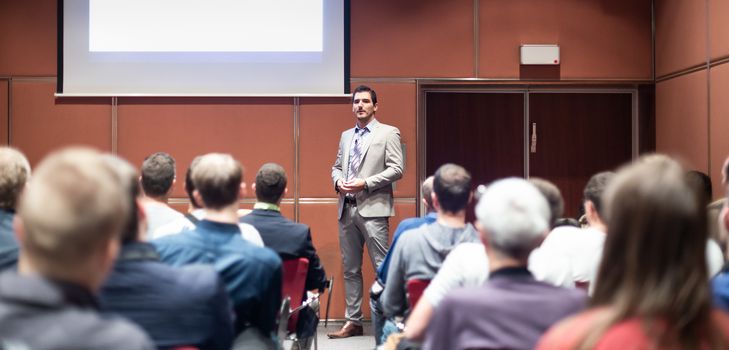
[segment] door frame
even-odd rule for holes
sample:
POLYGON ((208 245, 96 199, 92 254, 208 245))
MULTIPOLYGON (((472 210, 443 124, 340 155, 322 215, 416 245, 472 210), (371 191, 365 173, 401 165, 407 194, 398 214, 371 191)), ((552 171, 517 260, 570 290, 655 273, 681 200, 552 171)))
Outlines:
POLYGON ((415 215, 420 216, 425 212, 420 185, 426 179, 427 139, 426 135, 427 127, 427 100, 427 94, 431 92, 462 93, 520 93, 524 95, 523 112, 524 133, 523 144, 523 162, 524 166, 523 177, 529 179, 529 143, 530 139, 529 110, 529 97, 531 93, 556 93, 593 94, 597 93, 604 94, 631 94, 631 158, 636 159, 639 154, 640 139, 639 120, 639 95, 637 86, 617 86, 613 87, 541 85, 519 84, 490 84, 464 85, 462 81, 457 83, 440 81, 419 81, 415 82, 417 86, 416 137, 417 146, 416 153, 417 162, 416 177, 417 182, 416 195, 417 202, 415 215))

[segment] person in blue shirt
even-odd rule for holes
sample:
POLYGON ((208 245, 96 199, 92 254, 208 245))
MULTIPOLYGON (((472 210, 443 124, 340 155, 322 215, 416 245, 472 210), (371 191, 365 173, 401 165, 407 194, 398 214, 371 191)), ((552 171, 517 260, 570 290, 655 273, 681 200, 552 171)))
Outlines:
POLYGON ((18 198, 30 176, 31 171, 29 163, 25 156, 19 151, 10 147, 0 147, 0 270, 15 268, 18 258, 19 248, 12 225, 18 198))
POLYGON ((393 236, 393 240, 387 254, 377 270, 377 277, 370 290, 370 305, 372 321, 376 343, 378 346, 382 343, 381 341, 383 329, 386 319, 383 314, 382 307, 379 297, 382 292, 387 281, 388 270, 392 254, 399 238, 403 232, 417 228, 423 225, 435 222, 437 216, 432 203, 433 181, 433 176, 426 178, 421 186, 422 201, 426 209, 426 215, 422 217, 415 217, 406 219, 400 222, 393 236))
POLYGON ((132 210, 121 234, 121 249, 111 273, 102 287, 100 293, 100 305, 103 313, 122 316, 143 328, 158 348, 173 348, 179 346, 193 346, 202 350, 226 350, 231 348, 233 341, 233 327, 232 308, 224 284, 213 267, 205 265, 195 265, 175 267, 162 263, 153 245, 142 241, 146 231, 147 223, 146 213, 140 203, 139 175, 131 164, 113 155, 105 155, 106 162, 118 172, 123 186, 132 199, 130 205, 132 210))
POLYGON ((239 197, 245 194, 242 165, 228 154, 213 153, 202 156, 192 170, 192 178, 195 188, 193 195, 196 201, 202 204, 206 211, 205 217, 196 225, 195 229, 164 237, 153 241, 160 255, 162 261, 175 266, 194 264, 205 264, 212 265, 223 279, 236 316, 235 325, 236 334, 245 333, 263 341, 273 340, 278 311, 281 300, 282 280, 282 261, 273 250, 256 246, 243 239, 238 224, 239 219, 237 213, 239 197))

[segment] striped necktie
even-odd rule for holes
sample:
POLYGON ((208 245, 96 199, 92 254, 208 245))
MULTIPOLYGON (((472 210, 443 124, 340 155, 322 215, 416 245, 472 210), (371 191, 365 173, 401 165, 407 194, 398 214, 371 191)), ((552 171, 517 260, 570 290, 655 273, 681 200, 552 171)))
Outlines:
POLYGON ((349 181, 355 178, 358 172, 359 168, 361 164, 362 156, 362 151, 363 135, 367 132, 367 128, 355 128, 355 132, 354 143, 350 151, 349 164, 349 168, 348 172, 347 181, 349 181))

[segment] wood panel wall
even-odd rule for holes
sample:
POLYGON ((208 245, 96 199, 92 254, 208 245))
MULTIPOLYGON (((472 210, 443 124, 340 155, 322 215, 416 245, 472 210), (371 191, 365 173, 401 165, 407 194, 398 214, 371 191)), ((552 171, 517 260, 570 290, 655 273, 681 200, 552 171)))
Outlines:
POLYGON ((656 116, 656 148, 658 152, 663 152, 680 157, 692 168, 709 174, 712 179, 715 199, 723 196, 724 192, 721 186, 721 167, 725 158, 729 155, 729 142, 724 134, 729 126, 729 105, 725 96, 729 93, 729 39, 729 0, 655 0, 656 116))
MULTIPOLYGON (((334 194, 329 176, 341 131, 354 125, 348 98, 145 98, 57 99, 53 96, 56 77, 56 1, 0 1, 0 143, 8 143, 23 150, 34 165, 50 151, 69 144, 84 144, 119 154, 138 165, 147 154, 158 151, 170 152, 178 161, 177 173, 182 174, 195 155, 211 151, 230 152, 244 164, 248 183, 262 163, 272 161, 283 164, 291 180, 283 213, 289 217, 311 225, 314 239, 328 272, 335 275, 338 284, 331 313, 334 318, 343 318, 344 309, 334 194)), ((351 1, 351 61, 352 85, 370 84, 378 91, 379 102, 378 119, 400 128, 407 151, 405 175, 395 188, 397 215, 391 222, 392 231, 401 219, 415 215, 419 142, 416 138, 418 88, 420 80, 463 78, 519 80, 518 50, 520 44, 554 43, 560 45, 562 52, 561 79, 587 82, 613 80, 619 82, 652 79, 651 26, 651 2, 647 0, 578 1, 568 0, 400 0, 351 1)), ((182 210, 186 199, 179 184, 173 192, 175 207, 182 210)), ((253 200, 250 192, 242 207, 250 207, 253 200)), ((371 281, 372 271, 365 267, 367 280, 371 281)))

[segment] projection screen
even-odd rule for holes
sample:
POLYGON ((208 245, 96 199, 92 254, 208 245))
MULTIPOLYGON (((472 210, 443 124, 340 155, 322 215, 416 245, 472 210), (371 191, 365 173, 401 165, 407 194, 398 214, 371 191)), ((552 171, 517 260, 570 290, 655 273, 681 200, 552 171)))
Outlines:
POLYGON ((274 96, 341 95, 349 91, 348 42, 348 0, 61 0, 59 6, 58 96, 250 96, 269 95, 274 96))

